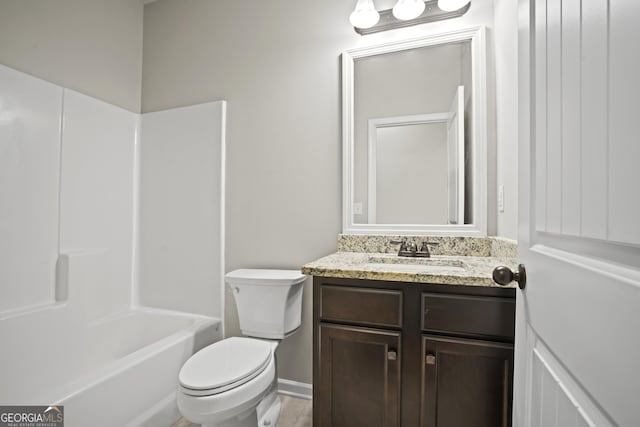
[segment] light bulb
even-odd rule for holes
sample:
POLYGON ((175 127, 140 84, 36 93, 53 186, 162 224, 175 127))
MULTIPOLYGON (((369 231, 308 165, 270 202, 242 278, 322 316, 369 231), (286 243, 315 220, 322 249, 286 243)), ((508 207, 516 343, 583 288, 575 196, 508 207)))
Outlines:
POLYGON ((399 0, 393 8, 393 13, 394 17, 400 20, 408 20, 413 19, 421 15, 425 8, 425 4, 423 0, 399 0))
POLYGON ((460 9, 466 5, 471 1, 469 0, 438 0, 438 8, 442 10, 443 11, 455 11, 460 9))
POLYGON ((379 20, 380 16, 374 5, 373 0, 358 0, 354 10, 349 17, 350 22, 354 27, 361 28, 369 28, 375 25, 379 20))

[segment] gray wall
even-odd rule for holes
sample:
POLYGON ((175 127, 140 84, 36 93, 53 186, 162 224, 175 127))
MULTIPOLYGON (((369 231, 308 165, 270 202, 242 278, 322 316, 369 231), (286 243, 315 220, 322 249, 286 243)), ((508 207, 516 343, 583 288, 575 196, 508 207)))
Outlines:
POLYGON ((122 107, 134 112, 140 112, 142 57, 142 35, 143 7, 140 0, 0 0, 0 63, 15 69, 122 107))
MULTIPOLYGON (((294 268, 336 250, 336 235, 341 229, 341 113, 340 53, 347 48, 476 25, 493 26, 493 3, 488 1, 474 2, 466 15, 458 19, 363 37, 356 34, 347 21, 355 2, 342 0, 306 2, 295 0, 275 0, 251 3, 249 8, 245 2, 204 0, 160 0, 145 6, 142 108, 144 112, 220 99, 228 100, 227 145, 227 225, 226 272, 241 267, 277 267, 294 268)), ((279 350, 279 377, 311 383, 311 289, 307 282, 303 307, 303 328, 283 343, 279 350)), ((237 316, 232 294, 226 293, 226 326, 228 334, 239 334, 237 316)), ((495 100, 490 97, 489 114, 495 124, 495 100)), ((494 68, 489 66, 489 91, 493 90, 494 68)), ((495 127, 490 123, 490 144, 495 144, 495 127)), ((489 60, 493 57, 489 41, 489 60)), ((495 232, 495 220, 490 232, 495 232)))
POLYGON ((517 169, 518 149, 518 113, 517 32, 518 27, 517 12, 517 2, 512 0, 494 0, 495 14, 495 56, 496 78, 496 115, 497 185, 504 185, 504 197, 505 212, 497 212, 497 223, 496 234, 503 237, 517 239, 518 219, 517 211, 518 205, 518 173, 517 169))

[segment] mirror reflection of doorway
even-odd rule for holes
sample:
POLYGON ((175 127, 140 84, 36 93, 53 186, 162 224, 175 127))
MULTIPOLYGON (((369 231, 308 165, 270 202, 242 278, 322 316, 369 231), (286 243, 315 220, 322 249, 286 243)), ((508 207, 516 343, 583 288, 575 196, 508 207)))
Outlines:
POLYGON ((465 184, 464 155, 464 87, 459 85, 453 98, 449 112, 373 119, 369 120, 368 202, 369 224, 464 224, 465 184))

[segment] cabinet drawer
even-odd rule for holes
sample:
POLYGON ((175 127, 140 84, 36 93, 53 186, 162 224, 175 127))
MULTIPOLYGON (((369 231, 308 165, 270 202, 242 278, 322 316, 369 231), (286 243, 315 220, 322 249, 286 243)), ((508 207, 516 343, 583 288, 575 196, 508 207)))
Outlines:
POLYGON ((507 298, 454 295, 447 295, 431 293, 422 293, 422 329, 428 331, 444 332, 471 335, 482 335, 507 338, 513 341, 515 325, 515 300, 507 298))
POLYGON ((344 322, 367 325, 384 326, 398 328, 402 327, 402 291, 394 290, 378 289, 323 285, 320 290, 320 307, 319 316, 321 320, 344 322))

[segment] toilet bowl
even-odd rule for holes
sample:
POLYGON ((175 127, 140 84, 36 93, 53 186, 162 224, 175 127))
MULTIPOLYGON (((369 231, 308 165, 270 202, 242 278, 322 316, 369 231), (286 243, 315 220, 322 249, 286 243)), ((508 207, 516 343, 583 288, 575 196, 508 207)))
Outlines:
MULTIPOLYGON (((255 427, 261 414, 257 413, 258 404, 271 392, 276 391, 275 359, 274 354, 277 343, 239 337, 231 337, 202 349, 186 362, 179 374, 178 408, 190 421, 209 426, 248 426, 255 427)), ((275 425, 275 420, 264 420, 269 425, 275 425)))
POLYGON ((280 412, 280 401, 277 395, 277 384, 275 352, 280 340, 296 331, 300 325, 302 285, 306 277, 298 271, 286 270, 255 270, 244 269, 230 272, 224 277, 236 296, 241 332, 252 337, 230 337, 203 348, 186 361, 179 374, 177 401, 180 412, 189 420, 205 427, 242 427, 275 426, 280 412))

